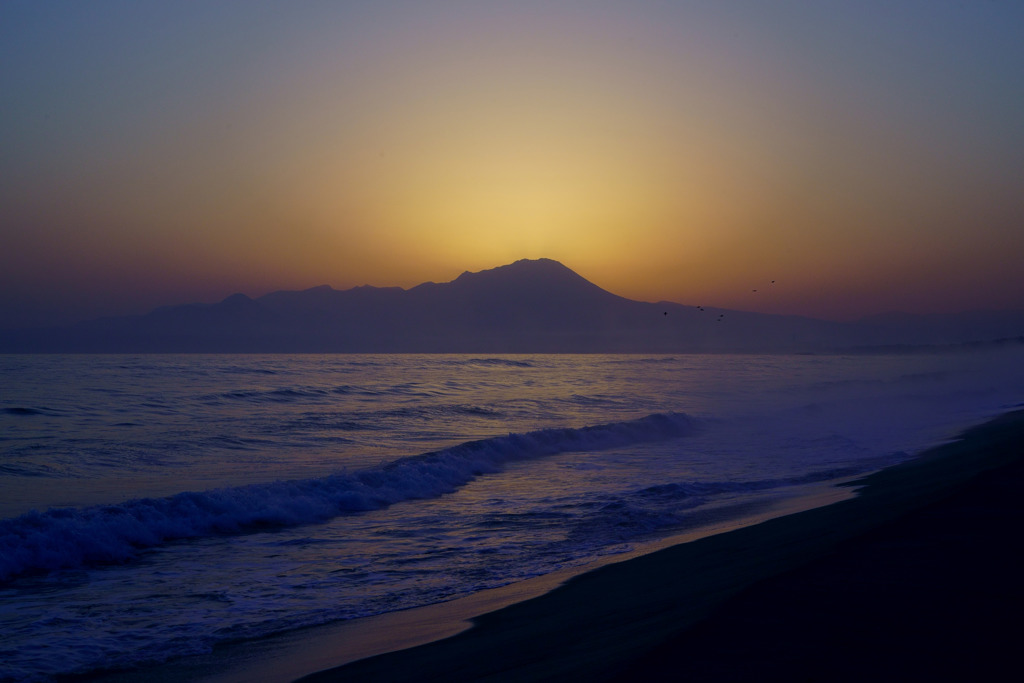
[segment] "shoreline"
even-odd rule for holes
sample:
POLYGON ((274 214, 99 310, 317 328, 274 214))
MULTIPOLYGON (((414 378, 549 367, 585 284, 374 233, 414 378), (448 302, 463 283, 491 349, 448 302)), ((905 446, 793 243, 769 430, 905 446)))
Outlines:
POLYGON ((564 680, 570 676, 612 681, 625 667, 647 667, 647 677, 654 681, 667 644, 689 629, 699 627, 717 610, 752 585, 796 570, 841 544, 944 497, 980 473, 1013 461, 1024 448, 1024 410, 1013 411, 966 430, 960 437, 926 449, 915 458, 868 475, 821 485, 816 495, 777 500, 772 508, 640 545, 630 552, 598 558, 593 562, 440 603, 343 622, 314 626, 260 639, 219 645, 211 652, 134 670, 98 673, 70 679, 109 683, 157 683, 186 680, 208 683, 234 683, 244 681, 323 683, 327 681, 472 680, 564 680))
MULTIPOLYGON (((627 679, 640 670, 654 681, 675 665, 687 667, 673 656, 704 623, 712 623, 716 614, 776 578, 793 575, 868 537, 885 533, 920 511, 943 506, 977 482, 999 481, 999 472, 984 474, 1002 468, 1024 477, 1015 466, 1024 451, 1024 411, 1015 410, 968 430, 958 439, 923 452, 919 457, 849 483, 859 489, 856 497, 703 538, 593 569, 542 595, 481 615, 473 620, 474 627, 446 639, 361 660, 304 677, 301 682, 431 680, 565 680, 569 678, 600 680, 627 679)), ((1010 529, 994 528, 988 531, 1012 544, 1010 529)), ((842 679, 837 670, 824 679, 842 679)), ((842 621, 842 613, 831 616, 831 621, 842 621)))
POLYGON ((302 628, 262 638, 216 645, 213 651, 129 670, 98 672, 70 679, 101 683, 161 683, 188 680, 198 683, 244 683, 255 680, 265 683, 290 683, 316 672, 335 669, 370 658, 387 655, 440 641, 470 630, 478 617, 551 593, 575 578, 603 567, 624 562, 669 548, 849 499, 855 494, 840 484, 855 477, 822 483, 804 490, 801 494, 764 501, 756 501, 717 508, 718 521, 706 520, 693 529, 680 531, 670 536, 634 544, 634 548, 626 552, 599 557, 583 564, 433 604, 349 620, 302 628))

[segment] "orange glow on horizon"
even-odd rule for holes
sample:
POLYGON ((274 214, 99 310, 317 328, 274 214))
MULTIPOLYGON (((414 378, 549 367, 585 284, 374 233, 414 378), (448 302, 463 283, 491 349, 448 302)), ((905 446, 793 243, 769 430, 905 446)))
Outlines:
POLYGON ((126 292, 154 292, 147 305, 170 292, 210 300, 239 290, 254 295, 281 288, 413 285, 529 258, 555 258, 611 292, 634 298, 841 317, 911 306, 918 310, 994 305, 1024 307, 1021 293, 1006 294, 1007 279, 1024 249, 1020 106, 1004 93, 1021 91, 1019 42, 995 7, 983 16, 950 5, 934 10, 957 28, 958 44, 907 9, 826 9, 810 3, 797 14, 752 6, 728 11, 715 5, 544 3, 523 0, 515 3, 330 4, 286 17, 274 8, 245 17, 155 6, 114 21, 101 9, 80 8, 75 21, 35 13, 0 49, 14 68, 0 75, 0 91, 13 93, 4 155, 0 155, 0 227, 6 248, 0 258, 0 286, 10 300, 68 296, 117 297, 111 277, 118 276, 133 310, 143 305, 126 292), (775 278, 788 283, 767 297, 750 297, 755 283, 775 278), (122 54, 97 49, 127 35, 142 37, 122 54), (53 47, 54 22, 63 21, 67 51, 53 47), (984 36, 986 51, 973 50, 970 35, 984 36))

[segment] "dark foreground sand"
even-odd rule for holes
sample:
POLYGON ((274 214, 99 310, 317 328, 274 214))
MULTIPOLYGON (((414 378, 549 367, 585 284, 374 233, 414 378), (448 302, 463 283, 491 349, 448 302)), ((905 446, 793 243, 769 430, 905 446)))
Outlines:
POLYGON ((478 617, 474 628, 445 640, 368 659, 303 678, 303 683, 332 681, 759 680, 1014 680, 1024 604, 1024 410, 968 431, 962 439, 931 451, 919 460, 865 478, 857 498, 670 548, 584 574, 546 595, 478 617))

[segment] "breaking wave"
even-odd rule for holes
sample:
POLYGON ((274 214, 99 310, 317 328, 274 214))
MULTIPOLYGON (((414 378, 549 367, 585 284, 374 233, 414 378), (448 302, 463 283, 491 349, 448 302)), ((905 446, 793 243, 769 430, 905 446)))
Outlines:
POLYGON ((129 561, 142 549, 155 547, 170 541, 240 533, 325 521, 349 513, 379 509, 404 500, 432 498, 454 491, 482 474, 499 472, 505 463, 575 451, 602 450, 681 437, 694 432, 696 421, 682 413, 652 414, 639 419, 577 428, 548 429, 466 442, 440 451, 399 459, 382 467, 312 479, 283 481, 197 492, 186 492, 163 498, 136 499, 115 505, 52 509, 0 521, 0 582, 27 573, 129 561))

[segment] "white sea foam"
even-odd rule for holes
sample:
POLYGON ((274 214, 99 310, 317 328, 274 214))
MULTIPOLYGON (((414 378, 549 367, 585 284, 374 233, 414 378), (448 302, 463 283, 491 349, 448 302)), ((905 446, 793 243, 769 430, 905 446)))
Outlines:
POLYGON ((284 481, 199 492, 184 492, 165 498, 131 500, 117 505, 53 509, 0 521, 0 581, 28 572, 127 561, 142 549, 157 546, 168 541, 319 522, 347 513, 379 509, 400 501, 435 497, 454 490, 482 474, 498 472, 506 462, 586 449, 594 451, 685 436, 694 430, 694 420, 681 413, 653 414, 640 419, 579 428, 549 429, 467 442, 451 448, 395 461, 380 468, 313 479, 284 481))

